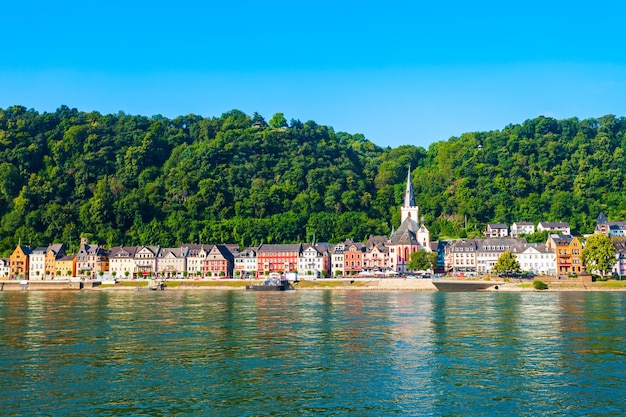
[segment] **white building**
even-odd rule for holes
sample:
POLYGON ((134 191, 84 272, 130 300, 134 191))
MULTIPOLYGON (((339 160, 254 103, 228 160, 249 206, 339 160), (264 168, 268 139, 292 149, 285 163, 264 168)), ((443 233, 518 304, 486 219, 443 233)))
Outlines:
POLYGON ((534 223, 530 222, 516 222, 511 225, 510 229, 510 233, 512 237, 516 237, 522 234, 526 235, 535 233, 535 228, 534 223))
POLYGON ((507 237, 508 235, 508 227, 504 224, 488 224, 485 231, 485 237, 490 238, 496 238, 507 237))
POLYGON ((476 239, 476 271, 479 273, 489 273, 500 257, 505 251, 511 251, 512 247, 521 242, 525 243, 525 239, 503 238, 490 238, 488 239, 476 239))
POLYGON ((187 269, 189 278, 198 277, 204 277, 204 266, 207 255, 211 245, 187 244, 183 246, 188 248, 188 252, 186 260, 187 269))
POLYGON ((256 277, 256 272, 258 268, 257 251, 253 248, 247 248, 240 252, 239 252, 234 255, 234 263, 235 277, 244 278, 252 277, 250 278, 256 277))
POLYGON ((618 242, 613 242, 616 249, 616 262, 612 269, 612 273, 622 277, 626 276, 626 242, 622 241, 618 242))
POLYGON ((179 247, 177 248, 163 248, 158 252, 156 268, 156 272, 161 276, 165 276, 175 278, 179 278, 183 277, 183 273, 187 270, 187 256, 190 250, 186 247, 179 247))
POLYGON ((318 278, 324 277, 328 273, 326 262, 328 258, 326 251, 324 247, 308 244, 302 244, 302 250, 298 257, 298 268, 297 270, 299 278, 304 278, 305 279, 309 277, 318 278))
POLYGON ((552 249, 548 248, 545 244, 535 243, 523 243, 515 246, 511 251, 516 257, 522 271, 526 271, 531 272, 537 275, 556 275, 556 252, 552 249))
POLYGON ((477 243, 475 239, 471 239, 467 240, 459 240, 455 241, 445 248, 446 253, 445 258, 446 262, 445 267, 446 270, 458 275, 475 275, 477 270, 477 243))
POLYGON ((117 247, 111 248, 109 255, 109 267, 111 275, 118 278, 132 278, 135 270, 134 257, 137 249, 134 245, 129 247, 117 247))
POLYGON ((134 271, 137 275, 137 277, 143 276, 144 277, 148 277, 155 274, 157 270, 157 261, 160 250, 159 246, 142 246, 138 248, 133 259, 134 261, 134 271))
POLYGON ((33 250, 29 255, 29 280, 43 280, 45 276, 45 256, 47 251, 47 247, 38 247, 33 250))
POLYGON ((540 222, 537 227, 537 231, 541 232, 543 231, 547 231, 551 233, 559 233, 563 235, 570 235, 571 233, 569 224, 565 222, 540 222))
MULTIPOLYGON (((344 259, 345 243, 340 243, 333 246, 330 251, 331 261, 331 276, 333 277, 342 276, 344 269, 344 259)), ((348 241, 350 245, 353 241, 348 241)))
POLYGON ((10 273, 10 260, 7 258, 0 258, 0 277, 6 279, 9 277, 10 273))

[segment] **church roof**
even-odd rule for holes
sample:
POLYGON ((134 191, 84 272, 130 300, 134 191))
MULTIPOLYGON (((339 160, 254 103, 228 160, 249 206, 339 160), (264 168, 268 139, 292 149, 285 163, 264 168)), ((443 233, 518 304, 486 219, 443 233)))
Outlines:
POLYGON ((420 226, 414 220, 407 216, 400 226, 390 238, 390 244, 394 245, 411 244, 418 244, 417 235, 418 230, 419 232, 420 226))

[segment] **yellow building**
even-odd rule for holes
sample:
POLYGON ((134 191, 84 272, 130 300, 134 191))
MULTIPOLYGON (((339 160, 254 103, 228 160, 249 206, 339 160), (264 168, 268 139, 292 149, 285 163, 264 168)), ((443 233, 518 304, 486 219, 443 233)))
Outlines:
POLYGON ((44 264, 44 269, 45 279, 52 279, 57 276, 56 269, 56 264, 57 260, 61 259, 65 254, 65 249, 63 244, 56 244, 48 246, 45 257, 44 264))
POLYGON ((76 256, 68 255, 69 256, 64 256, 56 260, 55 269, 55 273, 56 277, 61 278, 65 278, 72 277, 76 276, 76 256))

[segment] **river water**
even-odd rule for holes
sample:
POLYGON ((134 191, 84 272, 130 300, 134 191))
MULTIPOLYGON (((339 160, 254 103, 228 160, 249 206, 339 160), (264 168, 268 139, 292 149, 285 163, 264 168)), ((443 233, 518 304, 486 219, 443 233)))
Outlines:
POLYGON ((150 292, 133 291, 29 292, 0 293, 0 416, 510 416, 625 416, 624 380, 626 373, 626 292, 474 293, 339 291, 246 292, 201 290, 150 292))

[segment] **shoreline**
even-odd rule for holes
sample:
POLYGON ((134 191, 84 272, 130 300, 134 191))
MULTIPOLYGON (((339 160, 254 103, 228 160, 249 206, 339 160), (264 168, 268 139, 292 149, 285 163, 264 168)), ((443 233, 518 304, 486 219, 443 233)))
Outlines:
MULTIPOLYGON (((379 278, 366 279, 368 278, 350 279, 322 279, 310 281, 299 281, 291 284, 295 291, 317 291, 330 290, 353 291, 394 291, 435 292, 439 291, 433 283, 433 279, 379 278)), ((48 281, 6 281, 0 281, 0 292, 29 291, 127 291, 148 290, 149 280, 121 280, 114 284, 103 284, 99 281, 56 280, 48 281)), ((532 280, 511 282, 494 282, 492 287, 476 291, 507 292, 570 292, 574 291, 587 292, 617 292, 626 291, 626 281, 618 281, 584 282, 576 280, 549 280, 544 277, 543 281, 549 286, 544 290, 537 290, 532 287, 532 280)), ((164 282, 166 291, 245 291, 245 284, 261 282, 257 280, 173 280, 164 282)), ((491 280, 447 279, 445 280, 472 283, 489 283, 491 280)))

